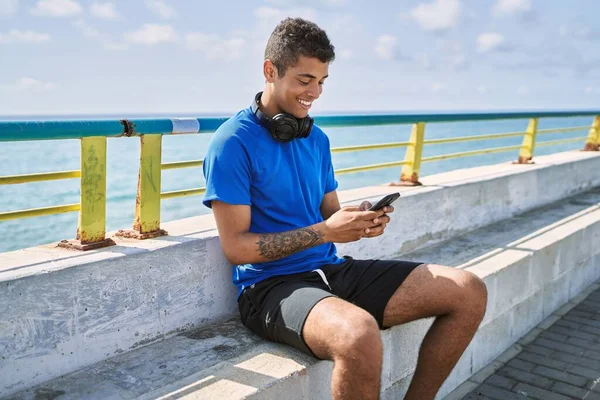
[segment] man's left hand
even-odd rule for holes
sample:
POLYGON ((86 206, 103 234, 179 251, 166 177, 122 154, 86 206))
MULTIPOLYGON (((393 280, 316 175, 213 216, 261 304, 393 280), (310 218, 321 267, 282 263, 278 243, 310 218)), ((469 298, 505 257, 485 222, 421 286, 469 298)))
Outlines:
MULTIPOLYGON (((363 237, 368 238, 376 237, 382 235, 384 232, 386 227, 390 220, 390 216, 386 215, 394 211, 393 206, 384 206, 383 210, 385 214, 384 215, 373 220, 373 226, 366 228, 363 237)), ((368 201, 363 201, 359 206, 362 211, 367 211, 373 205, 368 201)))

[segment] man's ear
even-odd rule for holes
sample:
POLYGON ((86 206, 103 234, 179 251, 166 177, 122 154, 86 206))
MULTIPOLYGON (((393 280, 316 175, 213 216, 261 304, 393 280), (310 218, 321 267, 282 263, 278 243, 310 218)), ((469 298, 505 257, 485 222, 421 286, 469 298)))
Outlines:
POLYGON ((267 83, 273 83, 277 77, 277 69, 273 63, 270 59, 266 59, 264 62, 263 67, 263 71, 265 79, 267 83))

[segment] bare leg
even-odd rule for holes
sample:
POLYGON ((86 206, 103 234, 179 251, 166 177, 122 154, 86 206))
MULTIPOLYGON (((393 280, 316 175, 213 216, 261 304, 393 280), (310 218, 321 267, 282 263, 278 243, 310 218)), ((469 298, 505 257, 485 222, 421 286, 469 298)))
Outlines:
POLYGON ((487 291, 484 283, 474 274, 458 269, 436 265, 424 265, 416 268, 406 279, 387 304, 384 314, 384 327, 393 326, 419 319, 433 316, 437 317, 422 342, 416 369, 405 399, 416 399, 421 400, 434 399, 437 392, 456 364, 473 337, 485 313, 487 301, 487 291))
POLYGON ((350 303, 335 297, 330 297, 320 301, 311 311, 308 316, 303 331, 303 336, 310 349, 320 358, 334 360, 333 374, 331 384, 332 398, 345 400, 356 399, 366 400, 379 398, 383 349, 380 333, 376 320, 366 311, 350 303))

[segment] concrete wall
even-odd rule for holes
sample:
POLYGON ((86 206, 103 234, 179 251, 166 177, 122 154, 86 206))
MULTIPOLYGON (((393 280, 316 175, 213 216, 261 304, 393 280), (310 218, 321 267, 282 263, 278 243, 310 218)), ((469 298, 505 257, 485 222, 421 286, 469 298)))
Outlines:
MULTIPOLYGON (((163 224, 172 236, 144 241, 116 238, 118 246, 82 254, 48 245, 0 255, 0 394, 8 394, 177 333, 235 313, 235 290, 230 282, 231 270, 223 256, 212 216, 204 216, 163 224)), ((400 188, 404 196, 394 204, 397 209, 385 235, 379 238, 338 246, 340 253, 364 258, 369 257, 389 258, 460 234, 600 185, 600 157, 595 153, 571 152, 538 158, 535 165, 501 165, 452 172, 423 179, 425 188, 400 188)), ((568 270, 565 266, 537 291, 524 290, 522 302, 506 304, 489 314, 484 323, 492 336, 507 324, 515 326, 509 311, 518 306, 531 309, 531 319, 540 317, 566 300, 582 283, 592 278, 590 268, 568 270), (540 315, 539 301, 536 296, 548 297, 540 315), (574 275, 564 283, 568 273, 574 275)), ((372 200, 398 189, 378 186, 343 192, 339 194, 344 203, 359 203, 364 199, 372 200)), ((421 321, 389 331, 387 341, 408 340, 411 344, 428 323, 421 321), (405 329, 416 329, 415 335, 403 333, 405 329)), ((402 378, 407 379, 411 367, 404 351, 401 358, 404 364, 391 367, 394 376, 386 375, 389 390, 400 390, 402 378)), ((494 293, 505 293, 517 275, 501 275, 495 272, 486 281, 494 293)), ((469 366, 457 370, 455 381, 483 365, 469 353, 469 366)), ((507 335, 512 338, 527 327, 523 326, 507 335)), ((533 270, 530 261, 523 261, 528 274, 533 270)), ((596 270, 594 261, 586 261, 596 270)), ((498 351, 494 347, 485 356, 498 351)), ((388 357, 398 357, 392 351, 388 357)))

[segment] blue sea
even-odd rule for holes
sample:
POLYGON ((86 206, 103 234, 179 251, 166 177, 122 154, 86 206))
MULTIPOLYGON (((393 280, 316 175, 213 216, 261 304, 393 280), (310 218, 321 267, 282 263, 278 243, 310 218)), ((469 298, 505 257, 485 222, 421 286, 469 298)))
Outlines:
MULTIPOLYGON (((108 142, 107 169, 107 231, 131 227, 134 216, 139 160, 139 138, 110 138, 108 142)), ((80 169, 79 140, 0 142, 0 176, 80 169)), ((75 237, 77 228, 77 212, 0 222, 0 253, 75 237)), ((52 206, 79 202, 79 179, 0 186, 0 212, 52 206)), ((332 128, 326 130, 333 147, 401 141, 408 141, 412 125, 394 125, 377 127, 332 128)), ((431 123, 426 126, 426 139, 525 131, 528 120, 508 120, 503 121, 441 123, 431 123)), ((163 162, 202 159, 213 134, 167 136, 163 137, 163 162)), ((517 158, 517 151, 506 152, 426 163, 421 166, 421 177, 451 170, 512 161, 517 158)), ((335 169, 355 166, 403 160, 405 148, 334 154, 333 161, 335 169)), ((339 191, 368 185, 376 185, 399 180, 401 166, 338 176, 339 191)), ((168 221, 205 214, 210 211, 202 205, 200 195, 181 198, 164 200, 161 206, 161 221, 168 221)), ((471 150, 521 144, 522 137, 425 146, 423 157, 471 150)), ((162 171, 162 192, 205 186, 201 168, 162 171)), ((539 129, 582 126, 591 126, 592 117, 576 118, 552 118, 540 120, 539 129)), ((0 117, 0 120, 118 119, 118 117, 85 115, 81 116, 55 116, 0 117)), ((584 141, 536 148, 535 156, 583 148, 584 141)), ((574 132, 539 135, 538 142, 574 137, 587 136, 588 130, 574 132)), ((144 117, 164 117, 158 114, 144 117)))

